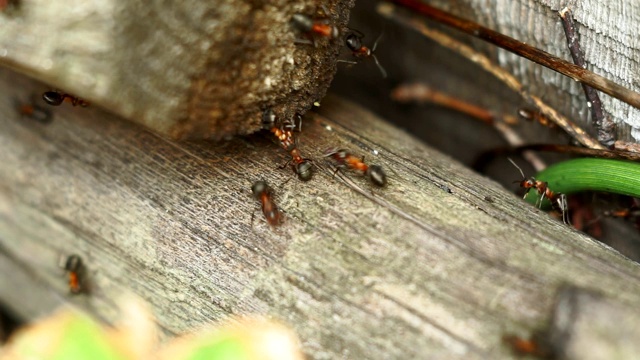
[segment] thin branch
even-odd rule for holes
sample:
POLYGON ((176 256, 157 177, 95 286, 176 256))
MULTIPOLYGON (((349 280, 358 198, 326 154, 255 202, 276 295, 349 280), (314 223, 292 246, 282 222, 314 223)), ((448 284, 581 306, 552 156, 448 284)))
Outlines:
POLYGON ((619 159, 635 161, 640 161, 640 153, 627 151, 594 149, 589 149, 581 147, 566 145, 544 144, 528 144, 530 145, 519 146, 512 151, 518 152, 529 151, 529 150, 538 151, 556 152, 601 158, 610 159, 619 159))
MULTIPOLYGON (((594 88, 604 92, 633 106, 640 109, 640 94, 624 87, 604 77, 536 48, 470 21, 455 16, 426 4, 418 0, 386 0, 412 10, 418 14, 454 28, 514 53, 594 88)), ((388 17, 392 13, 398 13, 394 8, 382 11, 379 5, 378 12, 388 17)), ((387 3, 382 5, 392 5, 387 3)))
MULTIPOLYGON (((610 117, 604 114, 603 107, 598 92, 589 85, 582 83, 582 87, 585 93, 591 112, 593 122, 597 130, 597 135, 599 142, 608 148, 613 147, 615 140, 614 134, 615 128, 615 124, 610 117)), ((575 25, 571 11, 566 7, 559 12, 567 40, 567 44, 575 64, 582 68, 586 67, 585 61, 575 29, 575 25)))
MULTIPOLYGON (((517 119, 513 116, 502 114, 496 114, 484 108, 436 90, 424 84, 417 83, 397 86, 392 92, 391 96, 395 101, 402 102, 426 102, 435 104, 462 113, 479 120, 494 127, 512 147, 518 147, 524 145, 524 141, 516 131, 508 125, 517 123, 517 119)), ((522 156, 538 171, 542 171, 546 166, 545 162, 535 153, 531 151, 525 151, 522 156)))
POLYGON ((417 31, 443 46, 457 52, 471 61, 477 64, 500 80, 517 93, 526 101, 535 105, 538 111, 539 111, 557 124, 570 136, 580 143, 589 148, 598 149, 604 148, 598 141, 587 134, 584 130, 564 116, 560 114, 550 106, 545 103, 538 97, 531 94, 525 90, 523 85, 511 74, 493 62, 486 56, 466 45, 441 32, 432 29, 426 26, 422 20, 414 16, 410 16, 399 13, 394 5, 387 3, 383 3, 378 6, 378 12, 383 16, 396 21, 417 31))

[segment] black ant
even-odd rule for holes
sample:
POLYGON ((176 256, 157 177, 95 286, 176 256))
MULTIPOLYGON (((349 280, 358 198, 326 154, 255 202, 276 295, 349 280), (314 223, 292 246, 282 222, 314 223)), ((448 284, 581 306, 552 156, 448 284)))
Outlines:
POLYGON ((307 15, 298 13, 294 14, 291 19, 291 23, 295 28, 311 37, 315 47, 315 37, 318 36, 324 37, 330 39, 339 38, 339 31, 336 26, 329 24, 329 20, 327 18, 329 13, 324 4, 322 7, 323 13, 321 18, 313 18, 307 15))
MULTIPOLYGON (((263 213, 271 226, 275 226, 279 225, 282 221, 281 213, 273 199, 273 191, 266 182, 261 180, 262 181, 256 181, 252 186, 252 191, 254 198, 260 201, 263 213)), ((252 224, 253 222, 253 213, 252 215, 252 224)))
POLYGON ((335 148, 330 148, 325 151, 324 155, 327 157, 332 157, 335 161, 339 163, 337 171, 342 167, 347 167, 362 172, 375 186, 384 187, 387 183, 386 175, 381 166, 377 165, 368 165, 364 162, 364 158, 359 158, 349 153, 347 150, 335 148))
POLYGON ((562 214, 562 219, 565 224, 570 224, 568 216, 568 202, 565 194, 553 192, 553 191, 549 189, 547 182, 536 180, 534 177, 526 178, 522 170, 512 159, 508 158, 508 159, 520 172, 523 178, 521 181, 516 180, 514 183, 519 183, 520 187, 527 189, 523 197, 525 199, 531 189, 535 189, 540 196, 536 203, 541 205, 544 198, 547 198, 551 203, 552 208, 561 212, 562 214))
POLYGON ((283 149, 291 155, 291 160, 281 167, 282 168, 286 167, 290 162, 294 171, 298 176, 301 181, 306 181, 310 180, 313 174, 311 160, 302 157, 297 147, 297 142, 293 134, 293 129, 295 128, 295 124, 288 122, 283 123, 280 128, 276 124, 276 117, 272 110, 268 109, 263 113, 262 122, 263 129, 269 130, 275 135, 283 149))
POLYGON ((83 264, 81 258, 77 255, 74 254, 69 256, 66 260, 64 268, 68 273, 69 279, 69 289, 72 294, 80 294, 83 290, 83 280, 82 282, 83 264))
POLYGON ((78 97, 65 93, 58 91, 48 91, 43 93, 42 97, 45 102, 50 105, 55 106, 59 106, 65 101, 71 102, 73 106, 79 105, 85 107, 89 105, 88 102, 78 97))
POLYGON ((338 60, 338 62, 341 62, 353 64, 357 64, 359 60, 365 58, 373 58, 383 77, 383 78, 387 78, 387 74, 385 70, 379 62, 377 58, 374 53, 377 47, 379 41, 382 36, 382 33, 376 40, 372 48, 368 48, 362 44, 362 39, 364 38, 364 34, 356 30, 352 30, 352 32, 347 35, 345 39, 345 43, 347 47, 352 53, 352 54, 358 61, 338 60))

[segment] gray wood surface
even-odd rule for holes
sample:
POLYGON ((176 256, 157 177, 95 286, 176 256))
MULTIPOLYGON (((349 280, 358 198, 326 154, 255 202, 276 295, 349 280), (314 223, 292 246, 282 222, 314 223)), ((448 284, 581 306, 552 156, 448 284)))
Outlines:
POLYGON ((186 331, 204 322, 222 319, 231 314, 268 314, 291 324, 302 339, 305 352, 315 359, 454 358, 466 359, 509 358, 511 354, 501 341, 503 333, 526 335, 545 326, 551 318, 557 289, 565 284, 588 288, 635 310, 640 304, 640 268, 636 263, 528 205, 497 184, 474 173, 358 107, 335 97, 326 98, 318 113, 306 117, 300 139, 301 152, 314 160, 317 172, 309 183, 300 183, 289 169, 278 169, 288 156, 264 134, 221 142, 173 142, 95 107, 77 108, 66 106, 56 108, 53 122, 47 125, 17 116, 11 97, 25 99, 43 86, 7 70, 0 70, 0 93, 11 95, 0 97, 0 271, 0 301, 21 316, 32 319, 63 303, 73 303, 108 321, 116 315, 116 297, 124 292, 135 292, 151 304, 160 326, 169 334, 186 331), (330 146, 343 146, 388 170, 389 184, 385 189, 373 188, 365 179, 350 173, 335 175, 321 155, 330 146), (284 225, 270 229, 250 193, 251 183, 261 178, 273 185, 279 206, 287 212, 284 225), (91 295, 70 296, 58 258, 75 252, 87 263, 91 295))
MULTIPOLYGON (((34 0, 18 1, 19 5, 0 13, 0 66, 8 66, 58 88, 84 98, 128 119, 175 138, 222 138, 237 134, 248 134, 258 130, 262 112, 271 106, 281 116, 291 118, 295 113, 304 112, 324 96, 336 70, 335 60, 343 44, 341 39, 319 40, 316 45, 295 45, 294 40, 305 37, 290 24, 291 18, 296 12, 319 18, 317 4, 311 0, 276 0, 267 2, 244 0, 196 1, 83 1, 57 2, 34 0)), ((347 22, 353 0, 324 1, 331 23, 343 30, 347 22)))

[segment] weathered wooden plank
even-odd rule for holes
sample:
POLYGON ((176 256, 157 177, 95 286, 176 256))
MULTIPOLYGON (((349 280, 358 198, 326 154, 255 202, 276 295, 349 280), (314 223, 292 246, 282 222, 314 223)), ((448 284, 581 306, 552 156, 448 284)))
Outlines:
MULTIPOLYGON (((315 161, 317 172, 311 182, 290 181, 291 169, 277 169, 287 158, 277 145, 260 135, 221 142, 175 143, 96 108, 57 107, 53 123, 45 125, 17 117, 10 96, 0 98, 0 254, 1 270, 21 276, 6 276, 0 282, 0 300, 23 317, 32 318, 64 299, 108 320, 115 316, 117 295, 130 290, 150 302, 160 324, 169 333, 186 331, 203 322, 222 319, 230 314, 262 313, 271 315, 291 324, 302 338, 305 352, 313 358, 423 358, 509 358, 509 352, 500 340, 504 332, 526 334, 545 325, 552 315, 555 292, 563 284, 589 287, 631 308, 640 304, 640 267, 611 249, 533 209, 495 183, 480 176, 352 104, 330 97, 317 113, 306 118, 300 138, 301 152, 315 161), (355 174, 335 175, 321 155, 329 146, 343 146, 388 169, 389 186, 379 190, 355 174), (252 225, 251 214, 259 205, 250 195, 250 185, 263 178, 275 187, 277 203, 287 212, 285 224, 272 230, 258 211, 252 225), (77 253, 87 262, 93 294, 70 297, 62 270, 58 267, 59 255, 77 253)), ((1 69, 0 92, 24 99, 42 86, 20 76, 1 69)))
MULTIPOLYGON (((247 0, 161 2, 127 1, 69 1, 62 3, 34 0, 18 2, 18 6, 0 13, 0 65, 11 67, 56 87, 83 97, 120 115, 169 136, 183 138, 221 138, 237 134, 247 134, 258 130, 262 111, 270 106, 279 114, 288 118, 308 110, 314 102, 323 97, 336 70, 335 60, 343 44, 341 40, 319 40, 316 46, 294 44, 295 39, 304 36, 290 24, 293 14, 302 13, 316 18, 317 4, 312 0, 258 2, 247 0)), ((323 2, 332 24, 342 29, 347 23, 353 0, 323 2)))

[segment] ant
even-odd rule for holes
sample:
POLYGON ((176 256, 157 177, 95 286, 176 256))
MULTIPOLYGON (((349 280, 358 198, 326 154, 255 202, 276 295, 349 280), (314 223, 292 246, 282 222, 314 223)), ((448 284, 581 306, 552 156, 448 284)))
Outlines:
POLYGON ((535 334, 532 338, 528 339, 513 335, 503 335, 502 341, 508 345, 513 353, 520 356, 529 355, 541 358, 549 358, 552 354, 552 349, 544 338, 542 334, 535 334))
POLYGON ((276 126, 276 116, 272 110, 273 109, 268 109, 263 113, 262 120, 262 125, 263 129, 269 130, 275 135, 279 142, 281 147, 291 155, 292 159, 280 168, 286 167, 290 162, 294 171, 298 176, 301 181, 306 181, 310 180, 313 174, 311 160, 302 157, 297 147, 297 142, 293 134, 293 129, 295 128, 295 124, 290 122, 284 122, 280 127, 276 126))
POLYGON ((512 159, 508 158, 508 159, 520 172, 523 178, 521 181, 514 181, 514 183, 519 183, 519 186, 526 189, 523 199, 526 197, 531 189, 535 189, 540 196, 536 203, 537 205, 541 205, 544 198, 547 198, 551 203, 552 208, 561 212, 563 223, 570 224, 568 213, 568 203, 566 195, 561 193, 556 193, 549 189, 547 182, 536 180, 534 177, 526 178, 522 170, 512 159))
POLYGON ((537 203, 541 203, 545 196, 551 201, 551 197, 546 195, 551 195, 555 194, 548 189, 548 183, 535 179, 535 177, 526 178, 522 170, 512 159, 508 158, 508 159, 520 172, 522 176, 523 180, 519 181, 517 180, 513 183, 519 183, 520 187, 526 189, 523 199, 526 197, 531 189, 535 189, 541 196, 537 203))
MULTIPOLYGON (((261 180, 262 181, 256 181, 252 186, 252 191, 254 198, 260 201, 262 205, 262 210, 268 222, 271 226, 275 226, 279 225, 282 221, 281 215, 280 211, 273 200, 273 190, 266 182, 261 180)), ((252 224, 253 222, 253 215, 252 213, 252 224)))
POLYGON ((332 157, 335 161, 339 163, 338 167, 336 168, 336 172, 341 168, 346 167, 363 172, 366 177, 375 185, 383 188, 387 183, 386 175, 380 165, 367 165, 364 161, 364 157, 361 159, 351 154, 346 149, 330 148, 324 152, 325 157, 332 157))
POLYGON ((377 47, 378 43, 382 36, 382 33, 376 40, 372 48, 368 48, 362 44, 362 39, 364 38, 364 34, 356 30, 352 29, 352 32, 347 35, 345 39, 345 43, 347 47, 352 53, 352 54, 358 61, 338 60, 338 62, 342 62, 352 64, 357 64, 360 59, 367 58, 373 58, 383 77, 383 78, 387 78, 387 73, 378 60, 374 53, 377 47))
POLYGON ((52 115, 51 111, 40 106, 35 104, 29 103, 20 103, 16 101, 16 108, 19 114, 20 114, 25 118, 31 119, 43 124, 49 124, 52 120, 52 115))
POLYGON ((43 93, 42 97, 45 102, 50 105, 55 106, 59 106, 65 101, 71 102, 73 106, 79 105, 85 107, 89 105, 88 102, 78 97, 65 93, 58 91, 48 91, 43 93))
MULTIPOLYGON (((307 15, 298 13, 294 14, 291 19, 291 23, 295 28, 311 37, 315 47, 315 37, 318 36, 324 37, 329 39, 333 39, 339 37, 339 31, 337 27, 329 24, 329 22, 327 18, 329 13, 326 7, 323 4, 321 18, 313 18, 307 15)), ((298 41, 304 43, 308 43, 305 41, 298 41)))
POLYGON ((72 294, 78 294, 82 292, 84 287, 81 278, 82 278, 81 274, 83 273, 83 264, 81 258, 77 255, 69 255, 65 263, 64 268, 68 273, 69 279, 69 289, 72 294))
POLYGON ((552 129, 557 128, 557 124, 551 121, 544 115, 537 111, 524 108, 520 108, 518 112, 519 117, 525 120, 532 122, 537 122, 544 126, 552 129))

